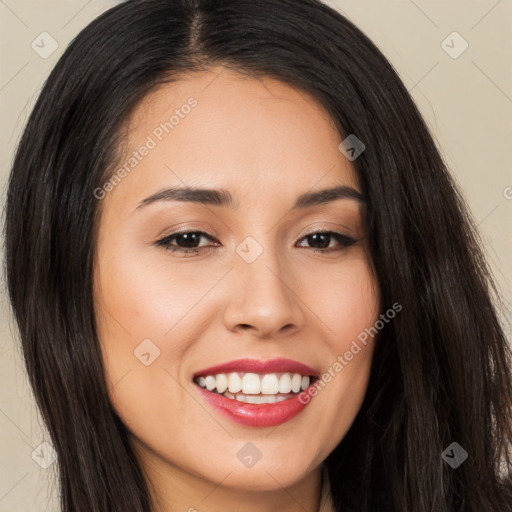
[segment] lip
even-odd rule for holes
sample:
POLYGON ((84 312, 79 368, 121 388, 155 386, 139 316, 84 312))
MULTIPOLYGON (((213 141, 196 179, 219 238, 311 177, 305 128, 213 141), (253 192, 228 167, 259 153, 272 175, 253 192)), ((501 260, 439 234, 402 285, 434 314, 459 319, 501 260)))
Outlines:
POLYGON ((227 398, 222 395, 213 393, 196 385, 195 386, 200 394, 212 407, 231 420, 244 426, 261 427, 266 427, 277 426, 290 420, 299 414, 311 401, 311 396, 306 400, 300 400, 301 395, 307 396, 306 390, 301 392, 289 399, 271 404, 250 404, 227 398))
MULTIPOLYGON (((245 426, 260 427, 266 427, 277 426, 290 420, 299 414, 310 403, 311 398, 305 390, 286 400, 270 404, 251 404, 231 399, 217 393, 211 392, 195 384, 194 385, 201 397, 207 401, 210 406, 232 421, 245 426)), ((318 379, 320 375, 319 371, 305 364, 286 358, 277 358, 269 360, 263 360, 244 358, 206 368, 194 373, 193 379, 200 376, 215 375, 221 373, 239 372, 260 374, 273 373, 297 373, 318 379)))
POLYGON ((278 358, 270 360, 261 360, 244 358, 206 368, 194 373, 193 377, 212 375, 220 373, 236 372, 255 373, 260 374, 284 372, 295 373, 311 376, 318 378, 320 377, 320 372, 311 367, 299 362, 284 358, 278 358))

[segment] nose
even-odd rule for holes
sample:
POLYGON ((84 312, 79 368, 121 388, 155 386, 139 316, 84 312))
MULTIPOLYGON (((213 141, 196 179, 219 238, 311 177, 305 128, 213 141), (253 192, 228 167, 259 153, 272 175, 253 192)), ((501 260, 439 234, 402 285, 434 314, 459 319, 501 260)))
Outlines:
POLYGON ((224 323, 229 331, 251 331, 254 336, 263 339, 268 339, 287 336, 302 328, 304 321, 304 316, 299 295, 298 281, 290 271, 281 272, 285 262, 279 262, 266 251, 257 260, 249 264, 240 258, 235 264, 235 269, 231 276, 233 284, 229 298, 229 302, 224 312, 224 323))

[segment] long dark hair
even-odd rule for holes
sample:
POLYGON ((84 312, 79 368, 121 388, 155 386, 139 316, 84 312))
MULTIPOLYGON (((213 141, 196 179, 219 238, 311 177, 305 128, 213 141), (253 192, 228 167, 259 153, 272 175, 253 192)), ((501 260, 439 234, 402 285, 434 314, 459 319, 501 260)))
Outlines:
POLYGON ((346 18, 317 0, 130 0, 111 9, 89 24, 67 48, 47 81, 28 122, 17 151, 9 183, 6 214, 6 271, 10 298, 19 329, 27 370, 34 393, 58 456, 62 510, 66 512, 150 512, 149 488, 128 441, 128 433, 109 402, 96 329, 92 281, 99 202, 94 192, 109 177, 121 142, 123 123, 141 99, 158 84, 179 79, 179 74, 221 65, 255 76, 274 77, 314 96, 330 114, 343 138, 354 133, 367 148, 353 163, 368 201, 367 215, 370 249, 385 311, 398 301, 404 309, 380 332, 365 400, 348 434, 326 460, 336 511, 462 512, 512 511, 511 457, 512 427, 511 353, 497 315, 498 299, 473 223, 418 110, 393 68, 372 42, 346 18), (440 455, 454 441, 468 452, 468 459, 455 470, 440 455))

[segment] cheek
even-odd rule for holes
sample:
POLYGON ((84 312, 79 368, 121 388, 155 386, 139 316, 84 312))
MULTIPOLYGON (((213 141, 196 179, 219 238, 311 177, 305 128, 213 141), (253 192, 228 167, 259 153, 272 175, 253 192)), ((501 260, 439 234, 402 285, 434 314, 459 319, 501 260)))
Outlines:
POLYGON ((323 274, 317 272, 305 286, 309 295, 308 302, 329 334, 327 338, 329 352, 339 354, 347 351, 353 340, 360 336, 368 328, 374 325, 379 317, 379 310, 380 298, 377 283, 371 272, 367 259, 362 256, 357 255, 335 267, 326 268, 323 274))
POLYGON ((104 323, 109 329, 104 338, 111 340, 128 338, 136 344, 147 338, 155 340, 161 340, 169 337, 169 333, 182 321, 208 290, 215 276, 210 275, 208 279, 201 278, 198 272, 193 273, 183 265, 170 266, 165 258, 157 259, 151 258, 151 251, 140 251, 124 246, 115 257, 112 249, 105 253, 97 272, 98 294, 103 311, 104 323))
MULTIPOLYGON (((343 410, 346 415, 344 419, 354 419, 362 403, 369 379, 374 346, 375 325, 379 318, 380 295, 376 281, 371 272, 367 259, 356 257, 337 267, 335 272, 331 268, 324 277, 316 275, 317 286, 313 288, 312 283, 307 288, 315 291, 310 298, 327 333, 326 342, 320 347, 326 365, 317 386, 318 392, 316 399, 318 405, 327 416, 331 415, 331 424, 336 423, 338 411, 343 410)), ((340 437, 350 423, 338 423, 336 428, 340 428, 340 437)))
MULTIPOLYGON (((165 397, 179 397, 183 391, 179 382, 182 378, 180 364, 200 331, 200 322, 195 321, 191 327, 190 320, 195 318, 191 310, 205 294, 217 278, 211 274, 208 281, 190 272, 170 269, 162 259, 159 264, 145 259, 144 255, 127 247, 115 248, 113 244, 99 253, 95 277, 96 316, 98 320, 98 330, 110 398, 115 410, 132 432, 148 430, 155 433, 159 425, 172 425, 178 429, 180 422, 175 423, 175 419, 185 417, 185 411, 176 410, 180 405, 179 399, 175 401, 171 409, 165 401, 165 397)), ((198 407, 197 414, 202 414, 198 407)))

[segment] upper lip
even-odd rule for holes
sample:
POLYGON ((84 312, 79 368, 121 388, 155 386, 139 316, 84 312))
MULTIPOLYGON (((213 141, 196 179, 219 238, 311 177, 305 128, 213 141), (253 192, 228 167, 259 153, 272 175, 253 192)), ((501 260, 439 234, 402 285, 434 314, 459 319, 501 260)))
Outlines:
POLYGON ((248 358, 244 358, 231 361, 203 369, 194 373, 194 377, 212 375, 221 373, 236 372, 255 373, 260 374, 284 372, 295 373, 310 376, 319 377, 319 371, 305 364, 289 359, 283 358, 279 358, 268 360, 263 360, 248 358))

